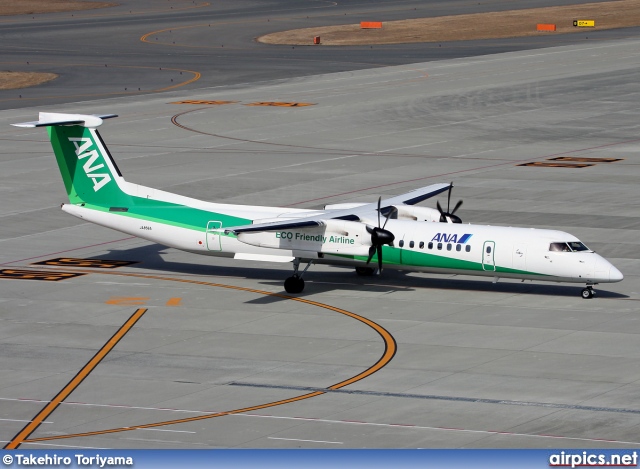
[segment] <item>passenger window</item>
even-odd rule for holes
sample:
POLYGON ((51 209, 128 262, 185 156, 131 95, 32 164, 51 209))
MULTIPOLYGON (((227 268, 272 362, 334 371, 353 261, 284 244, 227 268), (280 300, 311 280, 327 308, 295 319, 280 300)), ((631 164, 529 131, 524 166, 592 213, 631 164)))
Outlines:
POLYGON ((462 245, 461 244, 457 244, 456 247, 456 251, 460 252, 462 247, 462 245))
POLYGON ((409 246, 410 248, 414 248, 414 241, 410 241, 409 246))
POLYGON ((433 242, 429 242, 428 244, 428 248, 429 250, 433 249, 433 242))
POLYGON ((422 249, 424 249, 424 242, 421 241, 419 244, 419 248, 422 249))
POLYGON ((470 245, 466 245, 465 250, 466 252, 470 252, 471 248, 471 246, 470 245))
POLYGON ((492 249, 491 250, 491 246, 487 246, 486 248, 486 252, 487 254, 491 253, 492 249))
POLYGON ((441 244, 443 243, 438 243, 437 245, 437 249, 440 250, 441 250, 443 245, 441 244))
POLYGON ((452 250, 452 245, 453 244, 449 243, 447 245, 447 250, 450 251, 452 250))
POLYGON ((401 249, 404 245, 404 240, 400 240, 399 243, 399 247, 401 247, 401 249))

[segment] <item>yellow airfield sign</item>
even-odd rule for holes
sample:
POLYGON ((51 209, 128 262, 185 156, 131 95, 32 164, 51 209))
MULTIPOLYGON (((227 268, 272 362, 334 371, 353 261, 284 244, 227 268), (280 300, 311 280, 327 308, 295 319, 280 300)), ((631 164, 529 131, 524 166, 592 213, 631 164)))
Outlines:
POLYGON ((573 26, 576 27, 595 27, 595 20, 574 20, 573 22, 573 26))

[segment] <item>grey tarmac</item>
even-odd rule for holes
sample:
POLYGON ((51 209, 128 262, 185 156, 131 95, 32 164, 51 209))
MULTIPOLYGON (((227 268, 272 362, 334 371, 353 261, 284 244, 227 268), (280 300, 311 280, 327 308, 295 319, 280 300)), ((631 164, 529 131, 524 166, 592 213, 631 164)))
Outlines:
MULTIPOLYGON (((90 83, 78 93, 97 94, 92 98, 47 98, 34 90, 33 101, 2 101, 0 163, 0 270, 83 272, 87 275, 58 281, 0 279, 0 440, 9 442, 76 374, 139 307, 149 310, 28 438, 37 439, 92 432, 91 436, 23 442, 21 448, 93 447, 124 448, 637 448, 640 411, 637 396, 640 389, 638 224, 640 217, 638 180, 640 39, 607 36, 537 49, 501 43, 504 50, 447 57, 416 58, 418 46, 408 48, 406 62, 390 47, 385 66, 361 67, 335 50, 334 66, 301 65, 307 73, 283 68, 241 81, 262 65, 247 58, 284 52, 244 41, 259 28, 242 27, 230 39, 247 45, 234 65, 231 51, 223 63, 235 72, 166 91, 107 97, 110 83, 90 83), (99 129, 127 180, 197 198, 221 202, 318 208, 328 203, 368 202, 435 182, 454 181, 453 199, 466 201, 458 213, 464 222, 552 228, 568 231, 609 259, 626 275, 622 283, 599 286, 595 300, 580 299, 580 286, 419 274, 386 270, 380 277, 359 277, 350 269, 317 266, 306 272, 305 303, 281 297, 290 265, 199 257, 159 246, 72 218, 59 210, 66 197, 44 129, 17 129, 8 124, 33 120, 41 110, 120 115, 99 129), (63 257, 131 260, 139 263, 113 269, 32 265, 39 261, 63 257), (387 330, 398 349, 387 365, 339 389, 321 391, 363 373, 380 359, 393 343, 361 321, 324 305, 362 316, 387 330), (621 159, 582 168, 518 166, 528 162, 553 162, 558 157, 621 159), (108 430, 181 419, 180 423, 112 433, 108 430), (305 107, 247 106, 257 102, 312 103, 305 107), (228 104, 171 104, 186 101, 232 101, 228 104), (192 419, 227 412, 215 418, 192 419)), ((142 24, 143 14, 129 21, 113 19, 114 55, 142 24)), ((64 26, 75 20, 45 15, 59 37, 74 37, 64 26)), ((72 62, 81 47, 50 53, 72 62)), ((171 22, 170 13, 156 13, 158 31, 171 22)), ((244 13, 231 9, 218 15, 242 19, 244 13)), ((304 22, 289 18, 277 28, 304 22)), ((68 78, 82 83, 83 73, 68 78)), ((99 20, 86 18, 86 29, 99 20)))

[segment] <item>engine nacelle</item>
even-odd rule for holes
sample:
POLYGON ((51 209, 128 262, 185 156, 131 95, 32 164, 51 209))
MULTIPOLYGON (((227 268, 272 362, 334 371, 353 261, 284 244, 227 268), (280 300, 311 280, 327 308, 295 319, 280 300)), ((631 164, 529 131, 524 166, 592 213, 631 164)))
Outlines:
POLYGON ((394 205, 395 211, 392 213, 390 218, 394 219, 405 220, 421 221, 440 222, 440 213, 437 209, 433 209, 428 207, 419 207, 407 205, 394 205))
POLYGON ((325 221, 325 226, 310 228, 295 228, 276 231, 253 232, 239 233, 237 238, 241 242, 255 246, 296 251, 308 251, 317 253, 359 255, 367 256, 371 245, 371 235, 367 232, 365 224, 359 222, 329 219, 325 221))

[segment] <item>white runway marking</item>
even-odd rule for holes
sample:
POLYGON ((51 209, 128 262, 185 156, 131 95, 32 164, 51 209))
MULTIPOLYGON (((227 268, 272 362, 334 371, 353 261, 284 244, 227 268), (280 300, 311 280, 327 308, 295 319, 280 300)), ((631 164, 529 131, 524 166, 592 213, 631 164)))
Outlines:
MULTIPOLYGON (((27 423, 33 421, 31 420, 26 420, 10 419, 6 419, 0 418, 0 421, 17 422, 23 422, 27 423)), ((51 421, 44 421, 41 423, 49 423, 47 424, 54 423, 51 421)))
POLYGON ((188 431, 172 430, 164 429, 144 428, 139 428, 136 430, 155 431, 167 432, 182 433, 187 433, 194 434, 197 432, 192 431, 188 431))
POLYGON ((337 444, 345 444, 342 442, 337 442, 327 441, 315 440, 295 439, 288 438, 268 437, 268 439, 279 440, 293 441, 308 442, 318 443, 337 444))
MULTIPOLYGON (((423 426, 411 424, 367 422, 362 421, 322 419, 311 417, 291 417, 244 413, 226 415, 226 417, 238 417, 263 418, 327 423, 341 425, 359 425, 390 428, 401 428, 411 430, 424 430, 450 432, 470 433, 519 437, 525 437, 573 441, 611 443, 635 445, 640 445, 640 441, 626 441, 598 438, 588 438, 543 434, 531 434, 502 431, 423 426)), ((145 407, 109 404, 95 404, 75 402, 64 402, 60 405, 76 405, 94 407, 104 407, 173 412, 205 414, 220 412, 213 410, 201 411, 181 409, 145 407)), ((30 399, 0 398, 0 400, 25 402, 46 403, 50 401, 30 399)), ((195 433, 195 432, 171 430, 151 429, 144 429, 149 430, 188 433, 195 433)), ((343 444, 338 442, 328 442, 316 441, 322 443, 343 444)), ((286 439, 291 441, 315 441, 313 440, 298 440, 286 439)), ((268 437, 272 439, 285 439, 285 438, 268 437)))
MULTIPOLYGON (((69 448, 92 449, 96 449, 105 450, 110 448, 102 447, 85 446, 71 445, 54 444, 37 442, 32 443, 28 442, 23 442, 20 444, 25 445, 38 445, 45 446, 60 447, 69 448)), ((0 443, 9 443, 9 441, 0 441, 0 443)))

